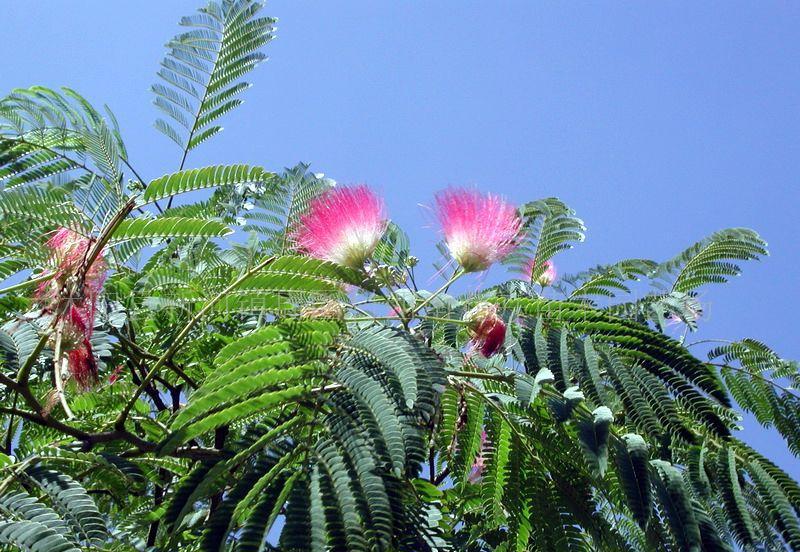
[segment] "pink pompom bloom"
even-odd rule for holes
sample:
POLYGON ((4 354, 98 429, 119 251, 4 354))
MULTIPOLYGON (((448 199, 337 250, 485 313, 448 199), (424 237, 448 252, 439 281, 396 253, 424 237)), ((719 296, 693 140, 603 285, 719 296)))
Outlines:
MULTIPOLYGON (((557 274, 556 268, 553 262, 548 260, 543 263, 544 270, 536 279, 534 283, 544 286, 549 286, 556 280, 557 274)), ((536 259, 532 259, 526 268, 526 280, 531 281, 533 274, 537 267, 536 259)))
POLYGON ((436 210, 446 244, 453 258, 468 273, 487 269, 493 263, 504 258, 517 246, 522 226, 522 222, 514 206, 508 203, 498 196, 490 194, 482 194, 476 190, 454 189, 447 189, 436 194, 436 210))
POLYGON ((292 235, 298 249, 316 258, 330 261, 353 268, 362 268, 365 260, 371 256, 386 229, 387 223, 385 219, 382 200, 366 186, 332 188, 311 201, 307 211, 302 215, 292 235))
POLYGON ((501 317, 497 315, 497 306, 486 302, 481 302, 463 316, 463 320, 468 323, 467 328, 472 340, 473 347, 479 351, 483 356, 488 358, 497 352, 504 345, 506 333, 506 326, 501 317))

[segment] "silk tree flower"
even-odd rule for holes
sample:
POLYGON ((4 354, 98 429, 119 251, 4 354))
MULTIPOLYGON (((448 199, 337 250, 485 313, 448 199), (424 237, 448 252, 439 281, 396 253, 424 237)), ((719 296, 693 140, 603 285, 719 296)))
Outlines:
POLYGON ((105 281, 107 266, 101 254, 94 261, 75 290, 71 287, 76 284, 73 280, 83 268, 92 245, 93 240, 66 228, 59 228, 46 244, 50 252, 50 261, 53 266, 52 277, 41 283, 36 292, 36 298, 44 311, 58 316, 57 326, 61 336, 62 352, 66 353, 70 375, 83 388, 89 388, 97 379, 97 365, 93 355, 90 341, 93 334, 97 299, 105 281))
POLYGON ((350 187, 339 187, 330 189, 311 201, 309 207, 301 217, 292 234, 298 249, 313 257, 353 268, 362 268, 364 263, 373 253, 387 226, 382 200, 365 185, 350 187))
POLYGON ((82 389, 89 389, 97 382, 98 374, 98 368, 90 344, 87 339, 79 346, 68 351, 67 356, 70 375, 82 389))
MULTIPOLYGON (((548 260, 543 263, 544 271, 539 276, 534 283, 544 286, 550 286, 555 280, 557 276, 556 268, 554 264, 551 260, 548 260)), ((536 270, 537 266, 536 260, 532 259, 526 267, 526 280, 531 281, 534 270, 536 270)))
POLYGON ((515 248, 518 243, 522 226, 522 222, 514 206, 496 195, 480 193, 476 190, 456 189, 447 189, 436 194, 436 213, 444 235, 445 242, 453 258, 466 272, 484 271, 495 262, 502 259, 515 248))
POLYGON ((472 341, 472 346, 484 356, 488 358, 497 352, 505 342, 506 326, 501 317, 497 315, 497 306, 487 302, 482 302, 463 315, 463 319, 467 324, 467 329, 472 341))
MULTIPOLYGON (((56 231, 45 245, 50 251, 50 262, 55 267, 52 273, 53 277, 42 282, 37 289, 36 297, 46 310, 53 311, 59 310, 58 306, 64 306, 63 301, 72 299, 62 297, 63 291, 67 284, 69 279, 77 274, 86 260, 93 240, 67 228, 62 227, 56 231)), ((82 288, 75 291, 80 295, 95 299, 102 288, 106 275, 107 266, 101 253, 95 260, 86 272, 82 288)))

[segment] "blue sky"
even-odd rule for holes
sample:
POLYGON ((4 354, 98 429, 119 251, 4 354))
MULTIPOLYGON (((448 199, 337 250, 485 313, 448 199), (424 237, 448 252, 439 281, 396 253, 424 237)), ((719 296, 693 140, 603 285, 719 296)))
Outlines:
MULTIPOLYGON (((278 38, 266 48, 271 59, 248 78, 255 86, 245 94, 246 104, 224 120, 225 132, 190 155, 188 166, 246 161, 275 170, 304 161, 342 183, 368 182, 385 194, 392 217, 409 232, 417 255, 433 261, 435 236, 419 204, 430 204, 433 191, 447 185, 472 185, 504 194, 516 203, 556 195, 573 207, 588 225, 587 242, 555 259, 561 273, 630 257, 662 260, 716 230, 734 226, 754 227, 770 244, 771 256, 761 263, 750 263, 741 277, 701 293, 708 313, 701 337, 760 338, 787 358, 800 358, 796 314, 800 310, 797 213, 800 160, 800 34, 800 4, 785 2, 624 3, 620 2, 407 2, 274 0, 264 10, 278 18, 278 38)), ((175 146, 151 127, 156 115, 148 90, 178 19, 201 5, 195 0, 125 2, 33 0, 3 3, 4 36, 1 42, 0 91, 36 84, 73 87, 97 104, 107 103, 118 116, 135 167, 147 179, 176 170, 180 160, 175 146)), ((778 438, 749 421, 743 435, 800 479, 800 468, 778 438)))

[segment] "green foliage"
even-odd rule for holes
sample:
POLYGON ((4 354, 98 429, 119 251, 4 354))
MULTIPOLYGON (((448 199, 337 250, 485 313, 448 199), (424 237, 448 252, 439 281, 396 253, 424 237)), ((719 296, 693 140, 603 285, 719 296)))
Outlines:
POLYGON ((14 545, 18 550, 44 552, 53 550, 62 551, 78 551, 88 547, 101 547, 109 537, 105 523, 99 513, 97 506, 81 485, 65 474, 36 465, 14 474, 15 482, 20 487, 16 490, 8 490, 0 499, 0 543, 14 545), (41 497, 30 494, 37 488, 41 493, 41 497))
POLYGON ((545 263, 558 253, 572 247, 571 242, 583 242, 585 228, 582 221, 576 217, 574 211, 556 198, 549 198, 523 205, 520 209, 524 221, 525 235, 523 243, 504 261, 536 282, 546 269, 545 263), (531 259, 536 260, 531 270, 531 259), (527 274, 530 269, 532 274, 527 274))
POLYGON ((625 283, 631 281, 639 281, 642 277, 649 276, 657 266, 653 261, 638 259, 631 259, 622 261, 609 265, 599 267, 571 277, 562 277, 559 287, 566 290, 567 285, 573 288, 567 293, 571 299, 591 301, 590 297, 595 296, 614 298, 619 292, 630 293, 631 289, 625 283))
POLYGON ((766 254, 766 243, 752 230, 741 228, 735 228, 717 232, 687 249, 671 260, 660 265, 658 269, 659 275, 664 278, 672 277, 671 291, 684 293, 692 291, 704 284, 726 282, 729 277, 739 275, 742 269, 732 261, 740 261, 757 259, 766 254))
POLYGON ((621 485, 624 492, 627 504, 631 511, 636 522, 645 529, 653 508, 650 475, 648 467, 648 459, 649 455, 647 443, 642 437, 636 434, 626 434, 619 440, 616 455, 621 485))
POLYGON ((262 184, 272 179, 273 175, 258 167, 250 167, 246 165, 232 165, 228 166, 216 166, 199 169, 192 169, 163 176, 150 182, 144 193, 144 201, 152 202, 179 194, 206 188, 222 186, 239 186, 245 184, 262 184))
POLYGON ((260 4, 250 0, 219 0, 180 22, 188 29, 170 42, 154 90, 157 106, 174 122, 158 121, 155 126, 181 146, 180 170, 145 183, 133 167, 114 118, 69 89, 20 88, 0 101, 0 279, 6 279, 0 303, 0 546, 15 550, 320 551, 525 552, 529 550, 722 551, 800 549, 800 485, 765 456, 737 439, 742 410, 782 435, 793 454, 800 452, 800 379, 796 365, 757 340, 721 341, 702 353, 668 334, 672 323, 697 332, 703 323, 699 287, 740 274, 739 263, 766 255, 765 243, 749 229, 719 231, 664 263, 634 258, 561 277, 555 285, 539 285, 545 262, 583 240, 585 225, 566 204, 552 197, 522 205, 525 235, 505 263, 525 276, 462 295, 456 282, 436 292, 420 289, 408 236, 391 220, 369 261, 356 269, 301 255, 292 237, 312 201, 336 183, 302 164, 274 173, 255 165, 227 164, 185 169, 188 152, 220 131, 219 118, 240 104, 244 76, 264 58, 261 49, 272 37, 274 19, 259 16, 260 4), (95 300, 84 286, 90 254, 71 273, 53 276, 59 260, 45 243, 62 226, 86 238, 108 267, 89 342, 99 377, 84 390, 75 384, 67 352, 77 350, 73 334, 56 338, 65 318, 36 292, 55 288, 60 308, 95 300), (486 359, 475 347, 476 329, 461 318, 480 302, 490 302, 506 329, 500 349, 486 359))
POLYGON ((267 17, 256 17, 262 5, 251 0, 224 0, 210 2, 195 15, 181 18, 180 25, 191 29, 178 35, 167 44, 168 54, 162 61, 158 75, 163 82, 152 86, 155 105, 175 123, 159 118, 156 122, 156 128, 176 143, 184 152, 181 168, 188 152, 221 131, 222 127, 214 124, 218 119, 242 103, 238 95, 250 85, 240 79, 267 57, 260 50, 272 37, 274 19, 267 17))

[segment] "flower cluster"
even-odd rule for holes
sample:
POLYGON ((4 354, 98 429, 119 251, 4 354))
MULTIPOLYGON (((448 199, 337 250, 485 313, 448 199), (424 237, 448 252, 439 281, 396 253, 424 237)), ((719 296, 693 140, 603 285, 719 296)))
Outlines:
MULTIPOLYGON (((301 216, 291 234, 297 249, 313 257, 330 261, 353 268, 363 268, 364 263, 373 253, 387 226, 382 201, 367 186, 332 188, 311 201, 309 207, 301 216)), ((482 271, 503 258, 518 244, 522 227, 522 221, 513 205, 492 194, 482 194, 475 190, 449 189, 436 194, 436 213, 441 226, 445 242, 454 260, 467 272, 482 271)))
POLYGON ((463 319, 467 324, 467 328, 471 338, 473 347, 485 357, 490 357, 500 349, 505 342, 506 326, 502 319, 497 313, 497 306, 487 302, 481 302, 464 314, 463 319))
POLYGON ((53 267, 50 277, 39 285, 36 292, 36 298, 44 311, 58 317, 57 330, 60 334, 62 351, 67 354, 70 374, 81 387, 86 388, 93 384, 97 377, 97 366, 92 351, 90 341, 93 332, 97 300, 105 280, 107 267, 102 255, 98 256, 86 271, 81 283, 76 281, 87 261, 93 240, 67 228, 59 228, 46 244, 50 252, 50 260, 53 267))

